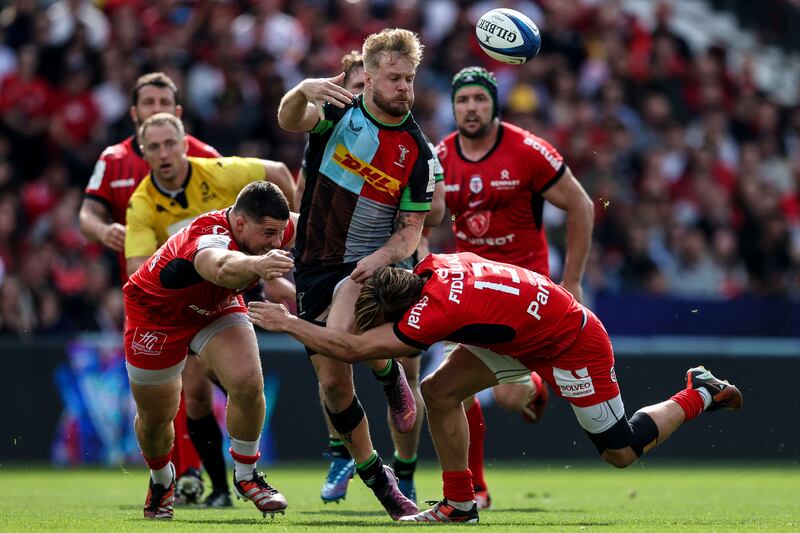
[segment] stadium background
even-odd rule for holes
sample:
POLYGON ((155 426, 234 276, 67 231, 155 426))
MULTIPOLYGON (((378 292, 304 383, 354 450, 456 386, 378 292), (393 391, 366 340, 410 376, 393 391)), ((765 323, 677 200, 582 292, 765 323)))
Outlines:
MULTIPOLYGON (((483 64, 498 74, 503 117, 553 141, 596 203, 597 220, 584 288, 588 302, 605 322, 616 344, 618 373, 630 408, 664 397, 680 386, 683 370, 701 361, 741 386, 747 405, 740 414, 691 425, 655 456, 789 460, 795 465, 800 454, 800 408, 793 384, 800 367, 800 4, 797 0, 743 1, 546 0, 502 2, 529 15, 543 30, 542 53, 522 67, 502 66, 481 54, 473 38, 474 20, 497 3, 448 0, 139 1, 113 0, 107 2, 14 0, 0 3, 0 405, 0 463, 51 461, 62 465, 138 461, 118 337, 122 324, 122 305, 113 256, 82 238, 76 222, 83 189, 101 149, 130 135, 129 90, 138 75, 155 69, 168 73, 180 86, 188 130, 226 155, 251 155, 280 160, 297 169, 305 138, 278 130, 276 106, 283 93, 303 77, 334 75, 343 52, 359 48, 365 35, 385 27, 400 26, 420 32, 427 49, 416 83, 415 117, 434 142, 453 129, 448 81, 463 65, 483 64)), ((317 458, 325 441, 314 378, 298 344, 282 336, 261 336, 269 407, 267 454, 272 460, 317 458)), ((564 402, 555 401, 539 427, 522 427, 516 417, 489 407, 488 458, 589 457, 593 453, 564 402)), ((564 227, 558 211, 548 210, 554 278, 558 276, 564 227)), ((361 377, 359 391, 374 421, 384 403, 372 379, 361 377)), ((434 250, 453 249, 449 229, 445 225, 431 236, 434 250)), ((373 423, 378 449, 387 454, 390 444, 382 424, 373 423)), ((429 439, 423 435, 422 458, 434 459, 429 439)))

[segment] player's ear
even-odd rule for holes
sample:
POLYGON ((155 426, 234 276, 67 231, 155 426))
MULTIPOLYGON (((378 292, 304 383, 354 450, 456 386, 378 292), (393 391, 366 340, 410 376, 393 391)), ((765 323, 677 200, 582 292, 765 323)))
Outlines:
POLYGON ((174 115, 178 118, 182 118, 183 109, 181 105, 179 104, 176 105, 176 106, 174 115))
POLYGON ((131 105, 129 109, 129 114, 132 120, 138 129, 139 125, 138 114, 135 106, 131 105))

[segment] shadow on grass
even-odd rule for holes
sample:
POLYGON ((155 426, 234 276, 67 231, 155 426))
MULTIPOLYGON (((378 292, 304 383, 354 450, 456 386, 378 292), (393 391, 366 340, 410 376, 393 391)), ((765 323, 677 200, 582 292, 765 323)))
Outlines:
POLYGON ((344 509, 340 510, 320 510, 298 511, 295 514, 306 515, 324 515, 328 516, 333 515, 345 517, 360 516, 386 516, 388 517, 387 512, 378 510, 370 511, 349 510, 344 509))
POLYGON ((543 508, 534 507, 526 508, 516 508, 492 507, 492 511, 485 511, 481 513, 481 516, 487 515, 493 512, 526 513, 582 513, 586 511, 580 509, 565 509, 543 508))

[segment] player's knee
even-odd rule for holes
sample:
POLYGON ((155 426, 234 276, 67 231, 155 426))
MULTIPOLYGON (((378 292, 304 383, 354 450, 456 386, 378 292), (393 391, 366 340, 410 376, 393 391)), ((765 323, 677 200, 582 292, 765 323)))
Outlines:
POLYGON ((617 468, 625 468, 635 463, 639 456, 630 448, 618 449, 607 449, 602 452, 601 456, 603 460, 617 468))
POLYGON ((185 396, 185 404, 186 412, 188 417, 195 420, 201 418, 211 412, 212 408, 212 400, 211 395, 203 394, 187 394, 185 396))
POLYGON ((159 409, 139 409, 137 413, 137 419, 140 426, 150 432, 158 432, 162 430, 173 423, 176 413, 168 409, 161 408, 159 409))
POLYGON ((353 384, 351 376, 347 375, 327 374, 319 376, 319 383, 323 399, 329 406, 335 410, 340 407, 340 404, 345 403, 349 404, 353 395, 353 384))
POLYGON ((429 406, 440 405, 446 405, 452 403, 459 403, 464 399, 458 397, 445 380, 439 378, 436 374, 432 374, 424 379, 420 385, 420 388, 425 404, 429 406))
POLYGON ((240 400, 245 402, 258 401, 259 398, 263 398, 263 378, 261 374, 257 372, 240 374, 228 384, 226 384, 226 388, 230 397, 235 397, 240 400))

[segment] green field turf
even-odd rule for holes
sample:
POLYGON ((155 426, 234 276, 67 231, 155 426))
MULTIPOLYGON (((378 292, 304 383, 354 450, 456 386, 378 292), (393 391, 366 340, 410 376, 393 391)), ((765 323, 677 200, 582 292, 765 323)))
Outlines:
MULTIPOLYGON (((487 473, 496 507, 481 513, 480 531, 709 531, 800 531, 800 467, 796 464, 760 466, 731 464, 715 466, 678 465, 643 463, 625 471, 588 463, 568 465, 562 463, 493 466, 487 473)), ((173 522, 145 522, 141 515, 147 480, 145 470, 54 470, 35 468, 28 470, 0 466, 0 531, 74 530, 139 531, 235 531, 261 529, 283 531, 377 530, 444 526, 399 525, 392 522, 357 478, 351 485, 346 502, 324 506, 317 495, 326 464, 309 466, 284 466, 268 469, 268 479, 288 497, 289 505, 286 515, 264 520, 250 503, 237 502, 234 509, 220 510, 177 509, 173 522)), ((440 499, 441 484, 438 470, 431 465, 418 471, 418 492, 421 499, 440 499)))

